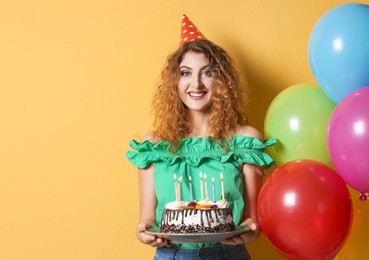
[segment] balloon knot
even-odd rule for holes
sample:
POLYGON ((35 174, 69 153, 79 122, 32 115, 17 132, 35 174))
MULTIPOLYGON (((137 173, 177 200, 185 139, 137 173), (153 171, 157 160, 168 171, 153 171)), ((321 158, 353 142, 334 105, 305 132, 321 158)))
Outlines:
POLYGON ((369 197, 369 193, 361 193, 359 197, 360 200, 363 201, 367 200, 369 197))

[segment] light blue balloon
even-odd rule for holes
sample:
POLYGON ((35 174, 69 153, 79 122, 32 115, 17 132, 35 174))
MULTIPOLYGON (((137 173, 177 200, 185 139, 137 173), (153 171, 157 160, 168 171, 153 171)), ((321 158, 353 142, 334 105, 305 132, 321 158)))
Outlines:
POLYGON ((329 98, 336 104, 352 91, 362 87, 369 86, 369 5, 357 3, 347 3, 333 8, 326 12, 318 21, 315 25, 310 35, 308 46, 308 56, 311 69, 318 84, 329 98))

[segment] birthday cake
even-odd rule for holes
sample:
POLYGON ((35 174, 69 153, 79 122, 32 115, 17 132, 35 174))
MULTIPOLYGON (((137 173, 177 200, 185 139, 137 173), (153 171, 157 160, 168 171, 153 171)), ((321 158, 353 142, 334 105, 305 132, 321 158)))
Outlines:
POLYGON ((234 221, 233 222, 232 212, 228 205, 227 201, 223 200, 220 200, 214 203, 211 199, 205 199, 197 202, 193 201, 192 202, 178 201, 167 203, 165 210, 163 211, 160 229, 161 232, 166 233, 219 233, 235 231, 236 229, 234 221))
POLYGON ((182 175, 178 180, 176 175, 174 172, 175 197, 176 197, 175 201, 167 203, 163 212, 160 224, 160 232, 165 233, 188 234, 195 233, 220 233, 236 231, 236 227, 233 220, 232 211, 228 203, 225 198, 223 175, 224 174, 220 173, 221 186, 221 199, 217 201, 216 200, 214 177, 212 177, 212 199, 209 198, 207 175, 200 172, 199 176, 200 178, 200 191, 201 199, 198 201, 194 200, 192 186, 192 176, 188 177, 189 182, 190 202, 184 201, 181 200, 181 187, 182 175))

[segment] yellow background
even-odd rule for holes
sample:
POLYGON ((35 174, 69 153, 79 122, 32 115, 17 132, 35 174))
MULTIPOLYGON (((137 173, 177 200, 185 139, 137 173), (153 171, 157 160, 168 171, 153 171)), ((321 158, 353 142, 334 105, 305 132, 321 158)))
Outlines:
MULTIPOLYGON (((152 259, 154 249, 139 243, 135 236, 135 230, 138 219, 138 195, 136 169, 125 159, 129 138, 139 138, 151 129, 150 103, 156 82, 167 55, 177 48, 181 18, 184 12, 206 36, 230 52, 251 87, 250 124, 262 130, 264 117, 269 104, 278 93, 289 86, 300 83, 316 83, 308 63, 307 48, 310 33, 317 20, 329 9, 346 1, 335 0, 315 1, 277 0, 262 1, 248 0, 156 0, 88 0, 32 0, 0 0, 0 259, 69 259, 152 259)), ((258 241, 247 246, 255 259, 282 259, 262 236, 258 241)))

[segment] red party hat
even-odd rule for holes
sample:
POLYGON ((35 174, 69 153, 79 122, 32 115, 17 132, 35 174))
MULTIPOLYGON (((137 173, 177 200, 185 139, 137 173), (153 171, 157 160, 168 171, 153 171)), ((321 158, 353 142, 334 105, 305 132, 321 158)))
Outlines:
POLYGON ((180 47, 183 43, 200 39, 206 39, 206 38, 198 29, 188 18, 186 15, 183 15, 182 18, 181 32, 179 41, 179 45, 180 47))

